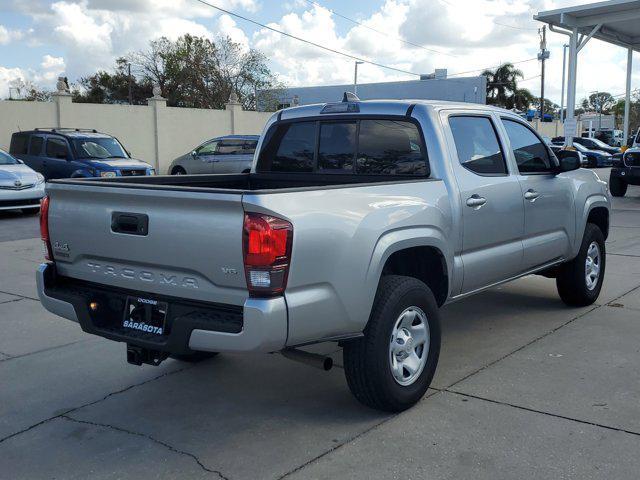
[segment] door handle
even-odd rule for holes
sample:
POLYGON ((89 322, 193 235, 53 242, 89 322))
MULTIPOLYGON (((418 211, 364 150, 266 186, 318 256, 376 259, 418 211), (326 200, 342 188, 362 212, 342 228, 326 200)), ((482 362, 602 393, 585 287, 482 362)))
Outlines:
POLYGON ((486 198, 480 196, 476 194, 474 194, 466 200, 466 205, 475 209, 479 209, 481 207, 487 202, 486 198))
POLYGON ((524 194, 524 198, 532 202, 534 202, 540 195, 538 192, 532 189, 528 189, 524 194))

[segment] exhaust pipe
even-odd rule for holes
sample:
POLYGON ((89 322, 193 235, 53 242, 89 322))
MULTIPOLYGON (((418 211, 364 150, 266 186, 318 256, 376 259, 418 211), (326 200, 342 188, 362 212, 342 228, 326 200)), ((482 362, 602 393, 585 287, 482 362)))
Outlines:
POLYGON ((285 357, 294 361, 300 362, 325 371, 329 371, 333 366, 333 358, 326 356, 312 353, 292 348, 282 349, 281 354, 285 357))

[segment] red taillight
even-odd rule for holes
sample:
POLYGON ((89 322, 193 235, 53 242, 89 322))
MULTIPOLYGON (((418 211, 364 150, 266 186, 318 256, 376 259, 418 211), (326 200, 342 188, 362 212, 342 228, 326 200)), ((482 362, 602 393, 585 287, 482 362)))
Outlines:
POLYGON ((246 213, 244 219, 243 245, 244 253, 244 261, 247 284, 251 296, 272 296, 281 294, 286 286, 291 253, 293 233, 293 227, 290 222, 273 216, 255 213, 246 213))
POLYGON ((48 217, 50 200, 48 196, 42 197, 40 208, 40 228, 41 238, 43 242, 43 246, 44 254, 46 260, 53 261, 52 249, 51 246, 49 232, 48 217))

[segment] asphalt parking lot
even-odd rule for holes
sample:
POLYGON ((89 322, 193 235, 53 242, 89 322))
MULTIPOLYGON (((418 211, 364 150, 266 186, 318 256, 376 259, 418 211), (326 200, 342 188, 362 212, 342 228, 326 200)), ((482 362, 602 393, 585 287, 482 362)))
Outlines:
MULTIPOLYGON (((630 187, 626 197, 614 200, 604 288, 597 304, 587 308, 569 309, 559 300, 553 280, 531 276, 445 307, 441 359, 431 391, 416 407, 399 415, 384 415, 360 406, 349 393, 341 367, 326 373, 275 355, 253 356, 222 355, 196 366, 168 359, 159 367, 127 365, 124 346, 84 334, 77 325, 49 314, 38 303, 33 273, 42 256, 36 218, 4 213, 0 217, 0 478, 224 478, 229 479, 324 478, 581 479, 599 478, 638 479, 640 462, 640 187, 630 187)), ((330 345, 321 347, 340 362, 341 351, 330 345)), ((606 179, 606 169, 597 172, 606 179)))

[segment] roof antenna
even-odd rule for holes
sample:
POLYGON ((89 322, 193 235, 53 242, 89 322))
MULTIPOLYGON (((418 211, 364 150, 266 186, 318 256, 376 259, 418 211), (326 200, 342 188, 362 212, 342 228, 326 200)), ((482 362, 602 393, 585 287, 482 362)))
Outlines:
POLYGON ((342 102, 359 102, 360 100, 358 96, 354 93, 345 91, 343 97, 342 102))

